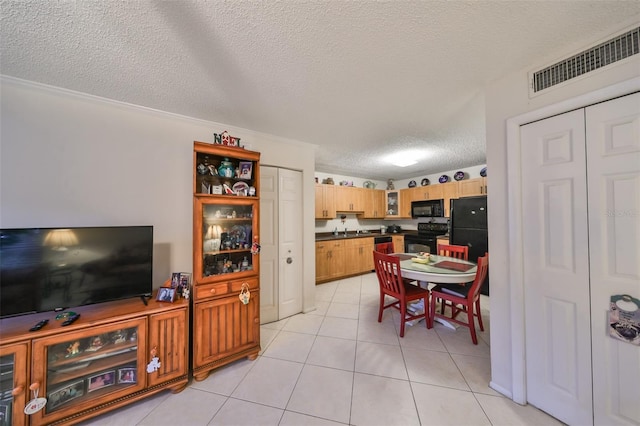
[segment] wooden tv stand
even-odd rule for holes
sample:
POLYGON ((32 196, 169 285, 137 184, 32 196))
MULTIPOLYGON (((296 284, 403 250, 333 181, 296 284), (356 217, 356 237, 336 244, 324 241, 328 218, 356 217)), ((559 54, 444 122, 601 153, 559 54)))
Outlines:
POLYGON ((188 384, 189 301, 182 299, 169 304, 148 299, 146 306, 140 298, 135 298, 68 309, 81 315, 69 326, 62 326, 64 319, 56 319, 56 312, 39 313, 0 320, 0 362, 3 366, 0 399, 0 410, 10 415, 9 425, 73 424, 115 409, 167 389, 176 393, 182 391, 188 384), (46 406, 30 415, 23 414, 28 402, 34 399, 36 391, 39 398, 47 398, 46 406), (28 330, 43 319, 49 319, 48 324, 36 331, 28 330), (3 373, 13 370, 11 375, 3 373))

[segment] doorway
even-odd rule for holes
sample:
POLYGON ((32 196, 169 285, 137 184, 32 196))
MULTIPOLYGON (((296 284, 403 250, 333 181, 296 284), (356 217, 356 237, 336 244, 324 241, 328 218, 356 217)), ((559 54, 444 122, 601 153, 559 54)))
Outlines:
POLYGON ((303 282, 303 268, 302 243, 303 239, 302 200, 302 172, 269 166, 261 166, 260 186, 261 190, 260 205, 260 240, 261 244, 260 265, 260 292, 261 310, 260 314, 261 324, 277 321, 302 312, 303 282))

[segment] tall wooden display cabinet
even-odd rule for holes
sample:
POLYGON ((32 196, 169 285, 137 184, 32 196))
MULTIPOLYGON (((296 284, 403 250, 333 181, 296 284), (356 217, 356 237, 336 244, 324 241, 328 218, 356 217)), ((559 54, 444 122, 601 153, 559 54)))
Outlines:
POLYGON ((193 182, 194 187, 193 290, 193 374, 196 381, 204 380, 214 369, 244 357, 255 360, 260 350, 259 257, 259 167, 260 153, 235 147, 194 141, 194 159, 193 182))

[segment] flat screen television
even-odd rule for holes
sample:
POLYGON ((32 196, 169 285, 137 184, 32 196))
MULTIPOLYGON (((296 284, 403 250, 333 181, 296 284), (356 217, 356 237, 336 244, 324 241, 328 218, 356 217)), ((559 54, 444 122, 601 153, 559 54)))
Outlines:
POLYGON ((64 310, 79 306, 141 296, 150 296, 152 289, 153 226, 116 226, 108 227, 43 228, 0 229, 0 318, 39 312, 64 310))

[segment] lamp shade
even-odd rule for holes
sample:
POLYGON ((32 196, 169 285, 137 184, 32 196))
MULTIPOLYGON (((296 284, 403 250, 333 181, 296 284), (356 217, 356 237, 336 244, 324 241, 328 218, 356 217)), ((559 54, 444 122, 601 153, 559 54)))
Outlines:
POLYGON ((69 246, 77 245, 78 241, 77 237, 74 232, 70 229, 56 229, 50 231, 46 236, 43 244, 46 246, 51 246, 55 250, 67 250, 69 246))

